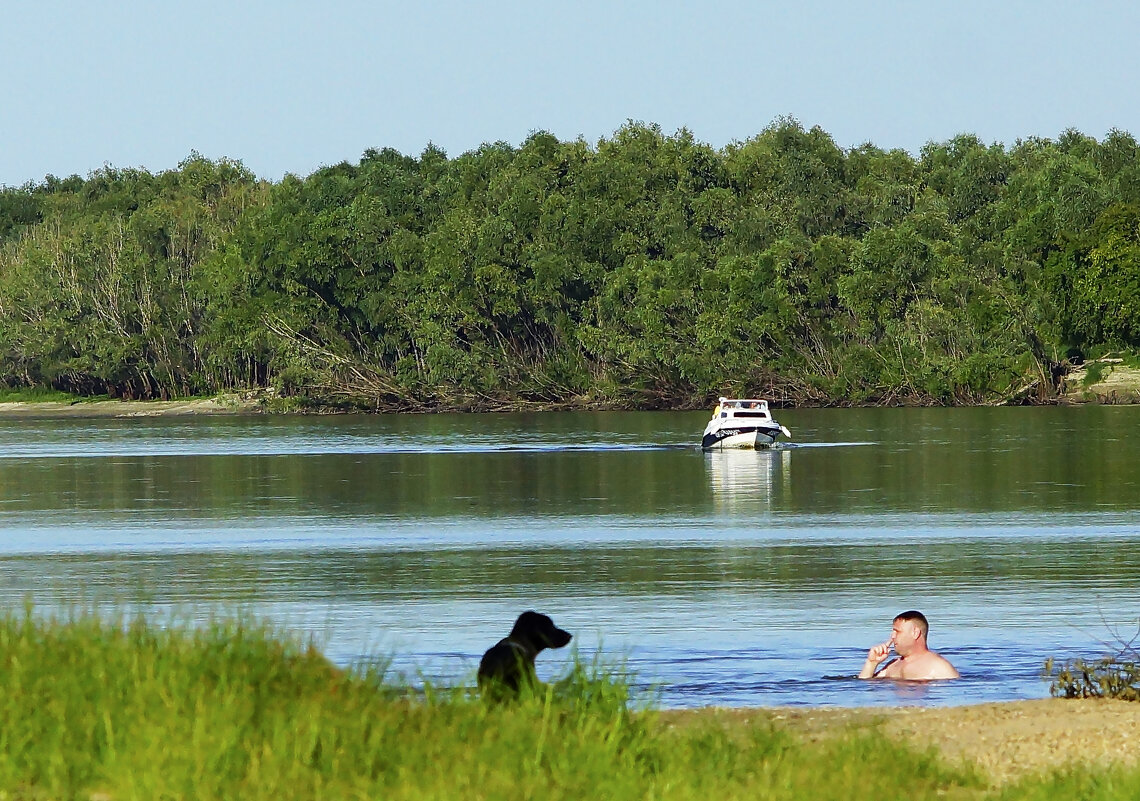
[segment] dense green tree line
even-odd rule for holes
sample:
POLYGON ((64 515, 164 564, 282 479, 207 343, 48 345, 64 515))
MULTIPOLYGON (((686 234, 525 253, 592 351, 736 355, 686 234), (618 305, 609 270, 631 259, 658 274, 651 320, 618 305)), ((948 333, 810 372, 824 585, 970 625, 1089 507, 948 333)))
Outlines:
POLYGON ((963 135, 912 154, 867 145, 845 151, 825 131, 782 118, 751 139, 716 150, 689 134, 631 122, 595 145, 536 132, 518 147, 498 142, 452 158, 431 145, 416 159, 389 149, 367 151, 360 159, 271 184, 236 163, 193 156, 166 173, 104 168, 89 175, 0 190, 0 382, 13 386, 49 385, 77 392, 156 397, 267 387, 311 402, 375 408, 493 408, 531 403, 651 407, 701 404, 722 391, 817 403, 973 403, 1027 393, 1046 400, 1066 355, 1140 346, 1140 145, 1127 133, 1112 131, 1102 142, 1069 130, 1055 140, 1028 139, 1008 148, 963 135))

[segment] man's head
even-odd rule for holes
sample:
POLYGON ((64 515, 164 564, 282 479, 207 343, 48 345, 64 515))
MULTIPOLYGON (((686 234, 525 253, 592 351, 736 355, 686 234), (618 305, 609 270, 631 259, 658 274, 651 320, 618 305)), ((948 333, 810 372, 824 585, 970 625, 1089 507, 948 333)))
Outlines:
POLYGON ((897 615, 893 620, 892 633, 892 641, 898 654, 903 657, 913 652, 925 650, 929 625, 925 616, 920 611, 910 610, 897 615))

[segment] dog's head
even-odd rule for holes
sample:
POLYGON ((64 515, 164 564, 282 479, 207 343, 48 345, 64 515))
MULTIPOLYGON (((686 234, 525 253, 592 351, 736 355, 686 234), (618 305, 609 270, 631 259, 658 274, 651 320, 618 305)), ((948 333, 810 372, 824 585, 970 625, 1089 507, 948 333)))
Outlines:
POLYGON ((524 640, 532 645, 537 652, 547 648, 559 648, 568 644, 572 638, 571 634, 557 627, 549 616, 532 611, 525 611, 518 617, 510 634, 511 639, 524 640))

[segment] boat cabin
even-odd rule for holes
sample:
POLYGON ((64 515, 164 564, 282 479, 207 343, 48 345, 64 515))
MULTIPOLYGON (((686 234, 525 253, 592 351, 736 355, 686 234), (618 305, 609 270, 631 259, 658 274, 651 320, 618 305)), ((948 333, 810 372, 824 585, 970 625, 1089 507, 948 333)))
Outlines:
POLYGON ((732 399, 721 397, 717 406, 713 413, 713 418, 726 418, 730 417, 739 418, 752 418, 771 419, 767 401, 760 399, 732 399))

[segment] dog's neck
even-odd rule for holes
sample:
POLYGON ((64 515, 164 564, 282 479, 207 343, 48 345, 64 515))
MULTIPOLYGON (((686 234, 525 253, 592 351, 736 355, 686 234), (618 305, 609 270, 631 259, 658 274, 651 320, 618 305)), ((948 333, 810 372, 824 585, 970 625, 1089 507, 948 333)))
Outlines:
POLYGON ((514 649, 518 651, 524 656, 532 658, 538 654, 543 648, 537 647, 525 638, 512 636, 505 639, 504 642, 514 649))

